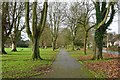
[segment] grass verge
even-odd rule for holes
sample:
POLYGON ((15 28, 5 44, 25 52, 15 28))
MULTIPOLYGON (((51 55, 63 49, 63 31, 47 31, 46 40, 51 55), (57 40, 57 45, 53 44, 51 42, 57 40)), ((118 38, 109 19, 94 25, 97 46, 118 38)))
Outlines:
POLYGON ((41 57, 45 60, 41 60, 33 61, 32 59, 32 55, 31 48, 18 48, 18 52, 11 52, 11 49, 10 48, 6 48, 6 50, 8 54, 6 55, 1 55, 2 57, 1 56, 2 64, 2 78, 28 78, 34 76, 43 74, 50 71, 51 70, 51 66, 56 57, 56 56, 58 52, 58 51, 53 52, 51 48, 45 49, 40 49, 40 53, 41 57))

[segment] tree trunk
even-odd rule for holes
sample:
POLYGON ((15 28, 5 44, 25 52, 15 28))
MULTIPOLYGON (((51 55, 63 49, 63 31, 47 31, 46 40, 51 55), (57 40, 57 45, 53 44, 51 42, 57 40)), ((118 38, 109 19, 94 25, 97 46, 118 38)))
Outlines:
POLYGON ((5 52, 3 45, 2 47, 2 54, 7 54, 6 50, 5 52))
POLYGON ((33 43, 33 47, 32 50, 33 48, 32 53, 33 53, 32 56, 33 60, 38 60, 39 59, 44 60, 40 57, 39 44, 39 39, 34 39, 33 43))
POLYGON ((84 53, 86 56, 87 52, 86 54, 86 50, 87 38, 87 32, 85 32, 84 44, 84 53))
POLYGON ((106 31, 112 22, 114 17, 115 12, 114 7, 115 4, 113 2, 109 2, 108 5, 108 7, 106 3, 107 2, 102 2, 102 5, 100 5, 100 2, 96 2, 96 6, 95 4, 96 8, 95 6, 96 14, 96 18, 97 24, 96 22, 97 25, 95 33, 95 41, 97 49, 98 49, 97 52, 96 58, 98 59, 102 59, 103 58, 102 54, 103 42, 103 37, 106 31), (110 11, 111 13, 110 14, 110 18, 108 19, 107 20, 109 13, 110 11), (111 7, 111 12, 110 10, 111 7))
POLYGON ((0 53, 4 54, 7 54, 4 49, 5 38, 4 33, 4 28, 6 23, 6 19, 5 12, 6 8, 4 7, 5 5, 5 3, 2 3, 2 21, 1 19, 2 23, 2 33, 1 38, 2 36, 1 40, 2 40, 1 46, 2 50, 1 48, 2 52, 0 53))
MULTIPOLYGON (((7 52, 5 50, 4 44, 5 42, 2 36, 2 54, 7 54, 7 52)), ((3 34, 2 35, 3 37, 3 34)))
POLYGON ((92 60, 95 60, 96 58, 96 50, 97 52, 96 48, 96 44, 94 44, 94 54, 92 60))
POLYGON ((102 54, 103 42, 103 36, 104 34, 100 32, 99 28, 97 31, 96 29, 95 36, 95 41, 97 49, 96 56, 96 57, 98 60, 103 58, 102 54))
POLYGON ((53 51, 55 51, 56 47, 56 43, 55 39, 52 43, 53 51))
POLYGON ((74 45, 74 41, 72 41, 72 50, 75 50, 74 45))
POLYGON ((1 34, 2 38, 1 41, 2 39, 1 47, 2 45, 2 54, 7 54, 7 53, 4 48, 6 47, 4 47, 5 41, 4 30, 3 23, 2 26, 2 36, 1 34))
POLYGON ((17 45, 15 41, 13 41, 12 44, 12 51, 15 52, 18 50, 16 49, 17 45))

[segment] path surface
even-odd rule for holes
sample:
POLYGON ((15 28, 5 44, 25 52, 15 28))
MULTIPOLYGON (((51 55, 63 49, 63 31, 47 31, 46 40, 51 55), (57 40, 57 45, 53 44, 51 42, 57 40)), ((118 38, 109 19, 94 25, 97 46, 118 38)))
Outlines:
POLYGON ((68 52, 66 52, 62 49, 61 49, 59 54, 58 54, 56 59, 55 62, 54 61, 52 68, 54 70, 40 77, 43 78, 89 78, 94 76, 89 72, 90 71, 84 70, 82 69, 82 65, 74 59, 71 57, 70 57, 68 52))
POLYGON ((107 50, 103 50, 103 52, 111 54, 120 54, 120 52, 116 51, 112 51, 108 50, 107 52, 107 50))

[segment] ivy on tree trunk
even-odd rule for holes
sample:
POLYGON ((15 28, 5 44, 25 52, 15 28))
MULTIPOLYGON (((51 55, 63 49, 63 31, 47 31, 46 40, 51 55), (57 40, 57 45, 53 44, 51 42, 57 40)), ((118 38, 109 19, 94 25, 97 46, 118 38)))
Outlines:
POLYGON ((93 59, 102 59, 103 58, 102 53, 103 48, 102 50, 103 47, 103 38, 105 33, 109 26, 112 22, 114 17, 115 12, 114 7, 115 3, 113 2, 108 2, 108 4, 107 6, 107 2, 102 2, 101 5, 99 1, 95 3, 96 17, 96 22, 97 20, 96 24, 97 24, 95 32, 95 37, 94 35, 96 47, 97 48, 95 53, 97 54, 94 54, 93 59), (108 18, 108 14, 110 14, 110 18, 108 18), (111 8, 111 12, 110 10, 111 8))

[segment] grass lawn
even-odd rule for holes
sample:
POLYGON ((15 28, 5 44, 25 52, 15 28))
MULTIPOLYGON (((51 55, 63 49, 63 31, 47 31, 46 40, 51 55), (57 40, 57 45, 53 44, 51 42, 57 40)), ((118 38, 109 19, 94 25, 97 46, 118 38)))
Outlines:
POLYGON ((2 78, 28 78, 33 76, 40 75, 51 70, 51 66, 53 62, 56 57, 56 55, 58 52, 58 50, 54 52, 53 52, 51 48, 45 49, 40 49, 41 56, 44 60, 33 61, 32 59, 32 55, 31 48, 17 48, 18 52, 11 52, 11 48, 6 48, 6 50, 8 54, 6 55, 2 55, 2 57, 0 57, 2 60, 2 78))
POLYGON ((87 50, 87 55, 84 55, 84 53, 82 49, 80 50, 71 51, 73 50, 66 50, 70 53, 70 57, 71 56, 81 63, 82 65, 83 63, 83 67, 84 65, 87 70, 88 68, 90 72, 94 75, 95 75, 96 78, 116 78, 120 77, 120 75, 118 73, 120 70, 119 66, 117 65, 119 65, 119 61, 120 57, 118 55, 105 53, 103 55, 104 59, 102 60, 91 60, 93 55, 92 53, 94 53, 90 50, 87 50))

